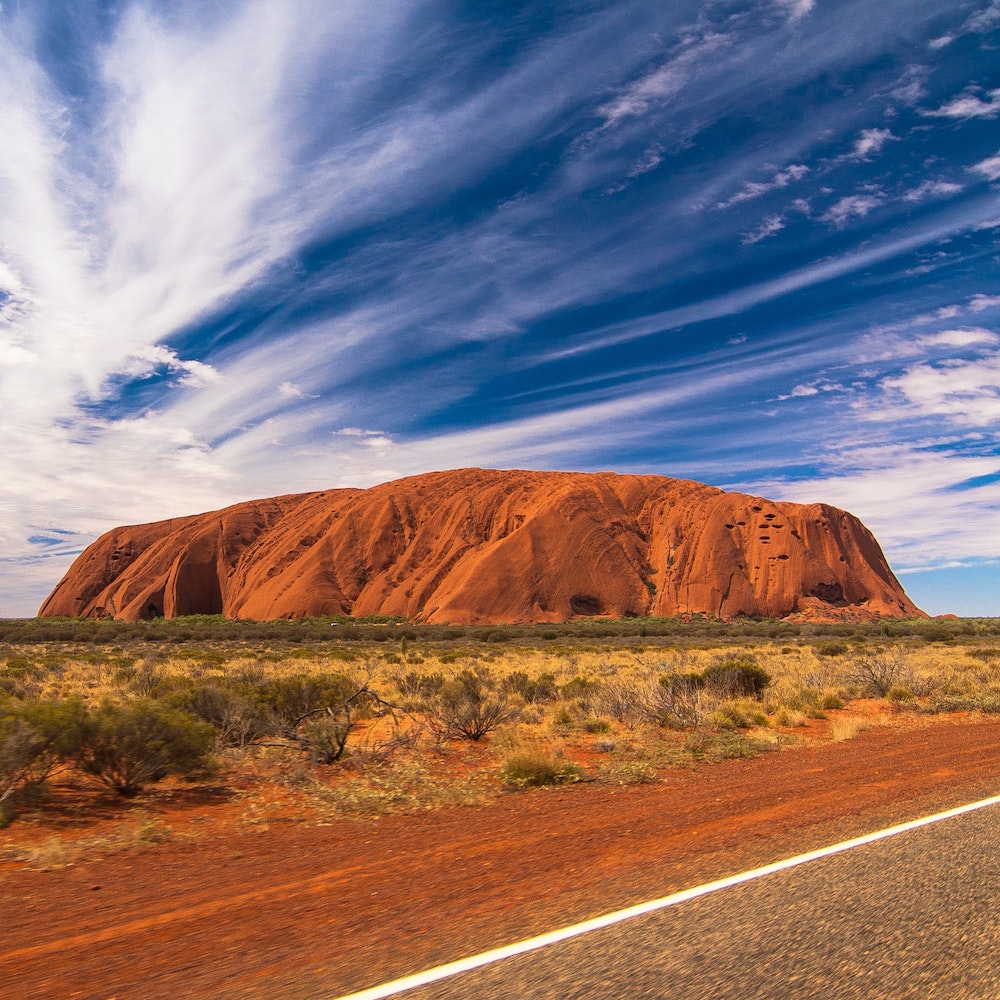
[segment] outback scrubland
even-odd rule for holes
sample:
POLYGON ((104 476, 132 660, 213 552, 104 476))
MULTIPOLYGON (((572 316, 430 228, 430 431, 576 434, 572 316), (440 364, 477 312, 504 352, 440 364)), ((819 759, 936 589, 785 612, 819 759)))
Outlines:
POLYGON ((844 740, 872 726, 912 727, 951 713, 1000 713, 1000 619, 906 620, 827 625, 748 620, 728 623, 697 617, 690 619, 585 619, 558 625, 469 627, 415 626, 396 619, 239 622, 212 616, 135 622, 36 619, 0 622, 0 814, 7 860, 38 860, 37 840, 47 832, 83 826, 90 811, 131 823, 120 847, 174 835, 150 810, 160 796, 224 802, 237 824, 265 827, 273 821, 318 822, 481 802, 528 786, 658 781, 668 769, 775 751, 801 740, 844 740), (19 830, 37 846, 19 849, 19 830))

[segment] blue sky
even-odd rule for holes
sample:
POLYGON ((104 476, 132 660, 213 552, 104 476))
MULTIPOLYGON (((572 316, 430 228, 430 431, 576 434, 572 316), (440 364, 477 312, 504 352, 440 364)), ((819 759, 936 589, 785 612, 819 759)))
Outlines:
POLYGON ((500 4, 307 0, 128 3, 1 0, 0 54, 0 616, 31 615, 81 548, 112 526, 198 512, 248 498, 340 486, 366 486, 413 473, 461 466, 654 472, 793 501, 824 500, 855 512, 873 529, 912 598, 930 613, 1000 614, 1000 0, 757 0, 750 2, 630 0, 500 4))

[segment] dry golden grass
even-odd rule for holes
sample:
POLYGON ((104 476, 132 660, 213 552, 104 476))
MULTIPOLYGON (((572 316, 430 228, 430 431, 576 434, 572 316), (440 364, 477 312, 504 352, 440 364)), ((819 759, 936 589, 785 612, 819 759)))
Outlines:
MULTIPOLYGON (((866 635, 839 639, 722 637, 666 640, 625 637, 489 642, 473 639, 325 642, 312 645, 226 643, 218 641, 117 645, 46 643, 0 645, 0 700, 81 696, 90 704, 160 696, 184 684, 225 686, 236 680, 249 687, 296 676, 346 675, 400 709, 395 717, 363 718, 350 735, 345 759, 323 769, 307 763, 295 744, 226 749, 220 759, 222 777, 258 767, 316 821, 477 802, 502 792, 501 771, 507 761, 518 755, 565 762, 588 780, 640 782, 657 780, 663 769, 777 749, 799 738, 846 740, 873 726, 896 724, 898 711, 917 712, 951 705, 1000 706, 1000 652, 992 639, 941 643, 866 635), (476 671, 509 701, 514 714, 475 745, 433 727, 426 686, 450 682, 465 671, 476 671), (772 678, 761 698, 694 691, 682 717, 667 717, 650 705, 662 691, 659 678, 698 674, 728 658, 752 660, 772 678), (871 696, 856 666, 861 653, 872 649, 891 653, 896 669, 892 689, 880 709, 859 714, 851 705, 871 696)), ((243 823, 266 827, 288 803, 275 804, 266 790, 244 795, 243 823)), ((138 829, 121 833, 127 842, 152 835, 138 829)))

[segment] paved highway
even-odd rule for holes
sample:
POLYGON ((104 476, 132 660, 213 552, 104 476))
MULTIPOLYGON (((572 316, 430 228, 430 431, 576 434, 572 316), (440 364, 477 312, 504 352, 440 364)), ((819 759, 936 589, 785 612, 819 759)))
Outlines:
POLYGON ((856 998, 1000 998, 1000 805, 993 805, 748 882, 398 995, 411 1000, 479 1000, 483 997, 603 1000, 607 998, 856 998))

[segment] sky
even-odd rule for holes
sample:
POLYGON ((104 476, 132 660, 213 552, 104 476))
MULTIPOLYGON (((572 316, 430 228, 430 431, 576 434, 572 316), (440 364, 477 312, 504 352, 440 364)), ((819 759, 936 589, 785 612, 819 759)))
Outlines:
POLYGON ((0 0, 0 617, 32 615, 83 547, 113 526, 201 512, 250 498, 380 482, 422 472, 467 466, 658 473, 779 500, 827 502, 854 512, 872 529, 908 593, 927 613, 1000 614, 1000 0, 591 0, 486 4, 424 0, 162 0, 155 2, 0 0))

